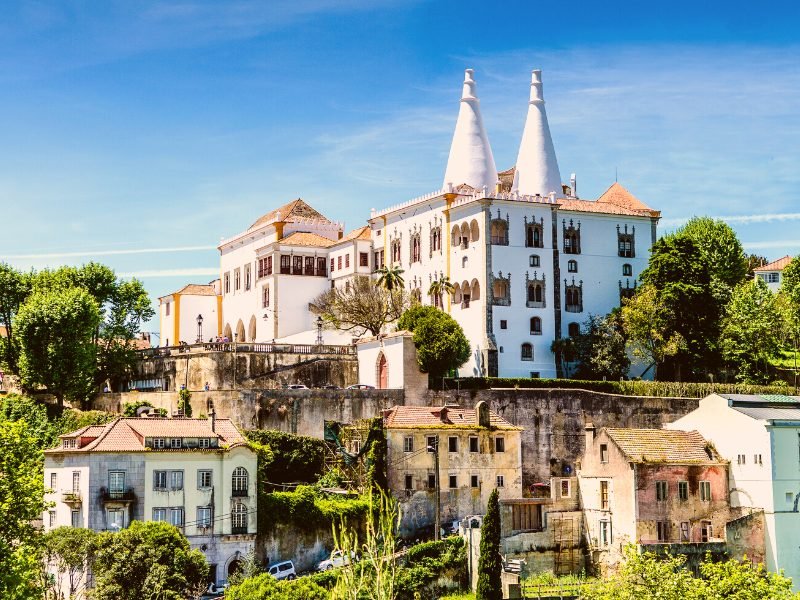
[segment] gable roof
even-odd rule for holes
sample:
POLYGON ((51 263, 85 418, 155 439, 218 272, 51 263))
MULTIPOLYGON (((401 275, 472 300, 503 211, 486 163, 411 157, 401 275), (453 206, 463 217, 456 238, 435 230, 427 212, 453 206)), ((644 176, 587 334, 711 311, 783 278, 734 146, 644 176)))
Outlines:
POLYGON ((754 272, 781 271, 785 269, 791 262, 793 257, 788 255, 769 263, 765 265, 754 269, 754 272))
POLYGON ((263 215, 252 224, 248 229, 248 231, 269 223, 276 222, 293 222, 304 219, 315 219, 330 223, 327 218, 300 198, 286 204, 263 215))
MULTIPOLYGON (((119 417, 105 425, 87 427, 59 436, 61 439, 96 438, 80 448, 55 448, 45 451, 49 453, 58 452, 119 452, 156 451, 156 449, 145 448, 145 438, 217 438, 219 442, 230 446, 246 444, 246 440, 229 419, 216 418, 213 432, 210 419, 175 418, 171 419, 143 417, 119 417)), ((180 450, 187 451, 186 447, 180 450)))
POLYGON ((159 299, 167 298, 176 294, 184 295, 207 296, 216 296, 217 294, 213 285, 211 284, 188 284, 176 292, 159 297, 159 299))
MULTIPOLYGON (((397 428, 401 429, 414 428, 448 427, 457 428, 478 428, 475 408, 462 408, 457 406, 435 407, 395 406, 384 412, 384 424, 386 428, 397 428)), ((515 426, 493 411, 490 411, 490 426, 493 428, 509 430, 521 430, 522 428, 515 426)))
POLYGON ((606 433, 631 462, 643 463, 686 464, 703 464, 724 462, 717 452, 698 431, 690 431, 654 429, 604 428, 606 433))
POLYGON ((659 217, 661 212, 652 209, 634 196, 616 181, 595 201, 576 199, 558 199, 559 210, 613 214, 632 216, 659 217))

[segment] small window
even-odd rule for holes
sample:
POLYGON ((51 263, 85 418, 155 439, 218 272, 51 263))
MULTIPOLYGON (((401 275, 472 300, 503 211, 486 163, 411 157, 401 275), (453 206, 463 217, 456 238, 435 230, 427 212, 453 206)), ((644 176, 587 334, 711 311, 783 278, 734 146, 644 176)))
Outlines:
POLYGON ((458 451, 458 437, 454 436, 450 436, 448 439, 448 452, 453 453, 459 452, 458 451))
POLYGON ((335 260, 332 256, 332 258, 330 258, 330 271, 332 274, 335 270, 335 260))
POLYGON ((495 452, 500 453, 504 452, 505 450, 505 438, 500 436, 495 438, 495 452))
POLYGON ((479 479, 478 475, 471 475, 470 480, 471 489, 472 488, 478 488, 479 486, 479 479))
POLYGON ((73 471, 72 476, 72 492, 76 494, 80 493, 80 471, 73 471))
POLYGON ((536 379, 540 378, 541 375, 540 372, 530 372, 530 378, 532 379, 536 379))
POLYGON ((427 452, 432 453, 436 451, 437 445, 437 440, 436 436, 426 436, 426 448, 427 452))
POLYGON ((496 487, 499 488, 503 488, 504 486, 504 476, 502 475, 497 475, 496 478, 496 487))
POLYGON ((170 524, 177 527, 182 527, 184 523, 184 512, 183 508, 170 508, 170 524))
POLYGON ((369 254, 365 252, 360 252, 359 255, 359 266, 364 267, 368 267, 369 265, 369 254))
POLYGON ((49 512, 48 510, 49 522, 49 527, 53 528, 56 526, 57 520, 57 514, 55 510, 50 510, 49 512))
POLYGON ((54 491, 56 491, 57 487, 57 473, 51 473, 50 476, 50 489, 54 491))
POLYGON ((171 438, 170 441, 170 448, 181 448, 182 442, 181 438, 171 438))
POLYGON ((701 501, 712 501, 710 481, 700 481, 700 487, 699 485, 700 491, 701 501))
POLYGON ((197 507, 197 528, 208 528, 212 526, 212 507, 197 507))
POLYGON ((82 526, 81 511, 77 509, 71 509, 71 526, 74 528, 78 528, 82 526))
POLYGON ((205 489, 212 487, 212 470, 198 470, 198 488, 205 489))
POLYGON ((754 464, 759 465, 763 465, 762 459, 762 455, 760 454, 754 454, 754 464))
POLYGON ((578 271, 578 265, 577 261, 573 260, 569 260, 568 263, 568 272, 571 273, 577 273, 578 271))
POLYGON ((159 449, 163 449, 165 446, 165 439, 163 438, 154 438, 153 441, 153 447, 159 449))
POLYGON ((656 501, 666 501, 667 497, 668 486, 666 481, 656 481, 656 501))
POLYGON ((708 542, 713 536, 713 530, 711 521, 701 521, 701 542, 708 542))
POLYGON ((680 542, 690 542, 690 526, 689 522, 680 522, 680 542))
POLYGON ((404 441, 404 446, 403 451, 408 453, 409 452, 413 452, 414 445, 413 442, 413 437, 411 436, 405 436, 404 441))
POLYGON ((449 475, 449 488, 453 489, 457 488, 457 475, 453 474, 449 475))
POLYGON ((746 463, 746 455, 742 454, 738 454, 740 455, 737 455, 737 464, 740 465, 745 465, 746 463))
POLYGON ((500 329, 504 330, 507 329, 507 320, 501 320, 500 323, 500 329))
POLYGON ((571 495, 571 483, 569 479, 562 479, 560 482, 560 498, 569 498, 571 495))
POLYGON ((338 256, 337 259, 337 270, 341 270, 342 268, 342 256, 338 256))
POLYGON ((542 323, 541 318, 537 317, 532 317, 530 320, 530 335, 542 335, 542 323))
POLYGON ((174 491, 178 491, 183 489, 183 471, 171 471, 170 474, 170 489, 174 491))
POLYGON ((792 492, 786 492, 785 495, 786 500, 787 504, 793 504, 794 500, 794 496, 792 492))
POLYGON ((166 490, 168 483, 168 472, 163 470, 153 472, 154 479, 153 488, 155 490, 166 490))
POLYGON ((429 473, 428 476, 428 488, 432 490, 436 488, 436 477, 434 473, 429 473))
POLYGON ((609 546, 611 542, 611 525, 609 521, 600 521, 599 525, 600 533, 599 538, 599 542, 601 546, 609 546))
POLYGON ((609 462, 608 451, 608 445, 606 444, 600 444, 600 462, 603 463, 607 463, 609 462))
POLYGON ((410 474, 406 474, 404 484, 405 484, 404 489, 407 490, 412 490, 413 488, 413 476, 410 474))
POLYGON ((166 316, 170 316, 170 309, 171 303, 167 302, 166 304, 165 302, 165 314, 166 316))
POLYGON ((778 283, 779 281, 779 273, 774 273, 774 272, 768 274, 768 280, 767 278, 768 283, 778 283))
POLYGON ((350 264, 350 255, 349 253, 345 255, 345 268, 349 268, 350 264))
POLYGON ((528 361, 532 361, 534 357, 532 344, 526 342, 521 345, 521 360, 528 361))
POLYGON ((688 481, 679 481, 678 484, 679 500, 684 501, 688 500, 688 481))
POLYGON ((600 480, 600 505, 602 510, 609 510, 609 482, 606 480, 600 480))
POLYGON ((208 438, 201 438, 198 440, 198 444, 199 448, 209 448, 211 440, 208 438))
POLYGON ((657 521, 657 537, 658 541, 662 542, 666 542, 669 538, 668 531, 668 522, 664 521, 657 521))
POLYGON ((576 337, 580 335, 580 326, 577 322, 572 322, 568 324, 568 336, 571 337, 576 337))
POLYGON ((478 453, 479 451, 479 440, 477 436, 470 436, 469 439, 469 449, 471 453, 478 453))
POLYGON ((632 276, 632 265, 625 263, 627 264, 623 264, 622 268, 622 272, 623 276, 632 276))
POLYGON ((529 258, 529 266, 534 267, 540 267, 540 257, 537 255, 531 255, 529 258))
POLYGON ((158 522, 167 522, 167 508, 153 508, 153 521, 158 522))

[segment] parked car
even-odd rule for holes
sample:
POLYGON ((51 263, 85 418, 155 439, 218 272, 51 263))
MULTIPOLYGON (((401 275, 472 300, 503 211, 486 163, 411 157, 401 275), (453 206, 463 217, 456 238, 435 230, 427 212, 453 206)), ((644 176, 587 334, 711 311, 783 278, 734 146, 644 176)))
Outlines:
POLYGON ((283 561, 271 564, 268 568, 268 573, 278 580, 284 580, 282 579, 292 580, 296 578, 296 572, 295 567, 292 561, 288 560, 289 561, 283 561))
POLYGON ((347 387, 346 389, 350 390, 363 389, 361 390, 368 389, 375 389, 375 386, 374 386, 367 384, 355 384, 347 387))
POLYGON ((286 389, 296 390, 305 389, 309 389, 307 385, 301 384, 288 384, 287 386, 286 384, 286 389))
POLYGON ((341 389, 337 386, 332 384, 327 384, 322 386, 322 389, 331 390, 336 390, 341 389))
POLYGON ((211 583, 206 590, 200 597, 200 600, 220 600, 224 598, 225 589, 229 586, 225 584, 221 586, 211 583))
MULTIPOLYGON (((325 571, 343 566, 350 562, 342 550, 335 550, 328 559, 321 561, 317 566, 317 571, 325 571)), ((351 559, 356 560, 356 554, 352 550, 350 554, 351 559)))

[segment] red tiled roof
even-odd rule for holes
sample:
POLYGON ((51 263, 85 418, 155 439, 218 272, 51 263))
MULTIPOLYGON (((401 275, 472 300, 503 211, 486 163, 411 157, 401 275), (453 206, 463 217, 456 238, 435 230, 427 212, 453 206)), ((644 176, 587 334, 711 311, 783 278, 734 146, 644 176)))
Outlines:
POLYGON ((347 234, 340 239, 332 243, 332 245, 336 245, 345 242, 355 240, 367 240, 367 241, 371 239, 371 230, 369 226, 363 226, 352 231, 347 234))
POLYGON ((576 199, 558 199, 559 210, 623 215, 632 216, 659 217, 661 212, 652 209, 639 200, 616 181, 595 201, 576 199))
POLYGON ((313 247, 327 247, 335 243, 333 240, 317 234, 309 232, 293 232, 280 240, 279 243, 283 245, 287 245, 313 247))
POLYGON ((254 222, 248 229, 251 230, 268 223, 276 221, 285 222, 294 222, 297 218, 306 219, 318 219, 323 221, 330 222, 327 218, 305 202, 305 201, 299 198, 265 214, 254 222))
MULTIPOLYGON (((395 406, 384 413, 384 423, 386 428, 424 428, 437 427, 474 428, 478 427, 475 409, 470 409, 450 406, 442 407, 395 406), (446 416, 442 420, 442 412, 446 408, 446 416)), ((520 428, 515 426, 494 412, 490 410, 490 426, 494 428, 519 430, 520 428)))
POLYGON ((793 257, 788 255, 783 257, 765 265, 754 269, 754 272, 781 271, 785 269, 791 262, 793 257))
POLYGON ((214 286, 210 284, 188 284, 176 292, 160 297, 159 299, 166 298, 175 294, 202 296, 217 296, 214 286))
POLYGON ((60 436, 61 440, 70 438, 91 437, 97 438, 81 448, 70 449, 54 448, 46 452, 74 452, 95 451, 112 452, 145 451, 145 438, 217 438, 219 442, 231 445, 247 443, 245 439, 229 419, 215 419, 215 431, 211 431, 211 420, 178 418, 173 419, 151 418, 135 418, 121 417, 103 426, 91 426, 60 436))
POLYGON ((724 462, 711 444, 697 431, 691 431, 652 429, 606 428, 604 430, 631 462, 666 463, 684 464, 691 463, 719 463, 724 462))

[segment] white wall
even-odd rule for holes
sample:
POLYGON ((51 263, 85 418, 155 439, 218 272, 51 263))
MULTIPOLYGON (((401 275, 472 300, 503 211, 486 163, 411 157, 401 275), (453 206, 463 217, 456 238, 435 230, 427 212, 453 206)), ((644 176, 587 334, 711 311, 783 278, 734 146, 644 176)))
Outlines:
POLYGON ((407 343, 412 343, 410 339, 402 336, 386 337, 381 340, 374 340, 358 343, 357 348, 357 354, 359 370, 359 383, 370 385, 379 388, 377 367, 380 354, 383 353, 387 361, 387 384, 389 389, 399 389, 403 387, 404 377, 403 346, 405 338, 407 343))

